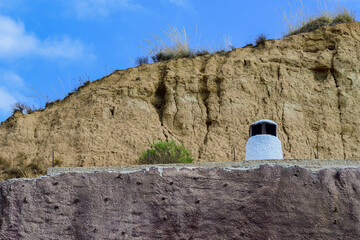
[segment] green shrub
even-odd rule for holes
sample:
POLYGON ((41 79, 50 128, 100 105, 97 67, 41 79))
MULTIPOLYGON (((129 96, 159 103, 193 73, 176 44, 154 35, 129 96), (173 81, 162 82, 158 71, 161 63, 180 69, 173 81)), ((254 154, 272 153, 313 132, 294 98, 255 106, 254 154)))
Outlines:
POLYGON ((194 161, 189 150, 182 145, 176 145, 175 141, 171 140, 170 142, 166 141, 165 142, 161 141, 152 144, 150 149, 147 150, 142 153, 138 161, 139 164, 158 164, 181 163, 190 163, 194 161))

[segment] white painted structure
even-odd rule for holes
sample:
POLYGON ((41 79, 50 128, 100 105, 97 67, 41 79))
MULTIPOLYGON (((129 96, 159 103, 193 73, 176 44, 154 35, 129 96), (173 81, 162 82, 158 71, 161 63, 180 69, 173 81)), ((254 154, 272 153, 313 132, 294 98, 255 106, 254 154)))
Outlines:
POLYGON ((245 160, 252 160, 273 159, 283 159, 283 155, 281 142, 278 136, 278 124, 273 121, 267 119, 263 119, 258 121, 251 124, 249 131, 249 138, 246 145, 246 153, 245 160))

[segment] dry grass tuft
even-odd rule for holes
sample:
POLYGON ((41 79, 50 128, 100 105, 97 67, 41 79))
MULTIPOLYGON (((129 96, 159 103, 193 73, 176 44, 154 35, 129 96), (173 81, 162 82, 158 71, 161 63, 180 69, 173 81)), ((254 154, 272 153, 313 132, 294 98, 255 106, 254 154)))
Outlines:
MULTIPOLYGON (((29 160, 25 153, 21 152, 20 151, 14 159, 10 160, 0 156, 0 180, 4 180, 14 178, 22 178, 35 177, 43 175, 46 173, 46 168, 50 166, 45 166, 45 159, 41 158, 36 158, 29 160)), ((55 162, 59 167, 61 165, 61 161, 55 162)))
POLYGON ((164 41, 160 36, 156 35, 151 35, 150 33, 151 38, 143 40, 148 44, 145 48, 151 57, 154 62, 167 61, 165 60, 180 58, 184 57, 188 57, 192 54, 192 50, 190 50, 188 40, 188 36, 184 27, 181 31, 175 26, 169 25, 167 31, 163 31, 167 38, 168 42, 164 41))
POLYGON ((318 9, 313 11, 316 14, 310 14, 308 10, 304 6, 302 0, 297 0, 289 4, 291 9, 296 9, 295 13, 290 11, 290 14, 284 13, 282 17, 287 26, 287 32, 284 36, 297 35, 295 34, 310 32, 324 26, 332 26, 343 23, 348 23, 355 22, 355 14, 347 9, 342 5, 338 1, 338 6, 330 10, 325 1, 318 1, 318 9))
POLYGON ((20 112, 24 114, 29 114, 37 110, 36 109, 35 107, 31 107, 28 105, 22 102, 16 102, 12 107, 13 115, 16 112, 20 112))
MULTIPOLYGON (((151 38, 149 39, 145 39, 146 46, 142 46, 150 56, 150 59, 154 62, 158 62, 165 61, 173 59, 194 57, 198 56, 202 56, 210 54, 227 52, 234 49, 229 38, 224 38, 224 46, 218 47, 214 49, 210 48, 199 47, 191 48, 189 44, 189 40, 188 35, 184 27, 180 30, 175 26, 169 25, 168 29, 163 31, 166 37, 167 38, 162 38, 157 35, 153 35, 149 34, 151 38)), ((140 57, 135 61, 135 65, 140 65, 146 63, 144 57, 140 57)))

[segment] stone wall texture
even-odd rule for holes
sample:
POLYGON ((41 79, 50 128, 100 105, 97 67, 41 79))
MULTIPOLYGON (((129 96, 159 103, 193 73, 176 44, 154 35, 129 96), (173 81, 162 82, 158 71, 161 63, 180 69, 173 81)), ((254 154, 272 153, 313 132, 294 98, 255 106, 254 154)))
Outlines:
POLYGON ((0 183, 0 239, 44 239, 48 240, 63 239, 73 240, 114 239, 360 239, 360 168, 328 169, 312 172, 304 168, 262 165, 258 168, 245 170, 237 169, 205 168, 166 168, 159 172, 156 168, 127 174, 117 172, 67 173, 33 179, 10 180, 0 183))
POLYGON ((238 48, 232 52, 144 65, 134 68, 119 71, 93 82, 60 102, 56 102, 44 110, 25 115, 17 113, 0 125, 0 152, 3 157, 14 159, 20 152, 26 153, 28 159, 42 158, 50 164, 52 151, 63 162, 63 166, 92 166, 131 165, 153 141, 174 139, 189 148, 198 162, 217 161, 230 161, 233 157, 233 148, 235 148, 238 160, 244 159, 249 124, 263 118, 271 119, 278 123, 285 158, 315 158, 317 144, 319 149, 320 158, 337 159, 352 159, 360 157, 360 110, 359 106, 360 94, 360 23, 352 23, 322 28, 310 33, 296 35, 276 40, 268 40, 262 46, 238 48))

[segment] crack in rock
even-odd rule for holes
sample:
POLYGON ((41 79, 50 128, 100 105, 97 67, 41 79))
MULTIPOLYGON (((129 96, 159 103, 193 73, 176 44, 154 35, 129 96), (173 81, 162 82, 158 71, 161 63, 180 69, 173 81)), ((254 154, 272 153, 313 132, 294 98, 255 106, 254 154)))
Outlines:
POLYGON ((342 123, 343 124, 342 120, 343 120, 341 105, 341 99, 340 101, 341 95, 341 90, 338 79, 337 79, 335 66, 334 65, 335 58, 337 54, 337 48, 336 48, 332 58, 331 65, 330 73, 334 80, 336 86, 337 92, 338 108, 339 112, 340 128, 340 132, 343 149, 343 158, 346 159, 345 145, 343 129, 342 123))

